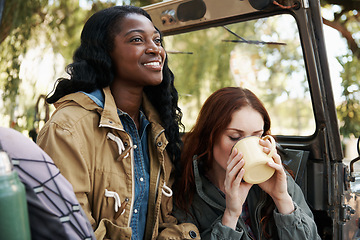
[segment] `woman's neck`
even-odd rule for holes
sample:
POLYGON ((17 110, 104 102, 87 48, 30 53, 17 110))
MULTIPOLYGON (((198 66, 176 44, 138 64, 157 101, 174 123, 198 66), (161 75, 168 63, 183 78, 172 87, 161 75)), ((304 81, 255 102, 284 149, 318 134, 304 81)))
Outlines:
POLYGON ((124 87, 121 87, 117 84, 112 84, 110 88, 117 108, 125 112, 132 118, 136 125, 139 130, 139 112, 142 102, 142 95, 143 93, 142 88, 132 88, 132 89, 124 87))
POLYGON ((223 192, 225 193, 224 183, 226 174, 226 171, 223 169, 217 164, 216 164, 214 160, 212 168, 207 172, 206 177, 219 189, 223 192))

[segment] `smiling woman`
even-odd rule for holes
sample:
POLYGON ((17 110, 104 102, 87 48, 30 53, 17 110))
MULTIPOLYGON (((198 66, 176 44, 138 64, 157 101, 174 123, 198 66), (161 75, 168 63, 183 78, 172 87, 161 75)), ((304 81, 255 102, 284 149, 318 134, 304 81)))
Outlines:
POLYGON ((176 219, 170 215, 172 208, 172 192, 170 186, 172 182, 172 169, 180 157, 180 145, 179 128, 182 114, 177 104, 178 97, 172 72, 168 67, 166 53, 162 46, 161 34, 153 24, 149 15, 141 8, 130 6, 117 6, 97 12, 89 18, 84 27, 81 36, 81 44, 74 54, 74 61, 66 68, 70 78, 59 78, 53 94, 46 101, 55 104, 56 110, 51 118, 40 131, 37 142, 52 158, 62 173, 72 184, 77 197, 92 225, 97 239, 152 239, 178 235, 184 238, 199 238, 199 233, 195 226, 187 223, 176 226, 176 219))
MULTIPOLYGON (((116 69, 114 79, 111 86, 113 92, 118 92, 113 96, 120 96, 127 93, 129 87, 137 92, 141 92, 143 87, 148 86, 155 86, 161 83, 162 79, 162 70, 165 59, 166 59, 165 52, 161 44, 161 39, 160 34, 154 27, 150 20, 141 15, 135 14, 131 14, 124 20, 121 26, 122 30, 114 39, 114 47, 110 53, 115 69, 116 69)), ((142 95, 137 94, 135 100, 131 95, 129 98, 115 97, 115 102, 122 105, 121 101, 125 100, 133 103, 142 99, 137 97, 142 95)), ((127 112, 131 114, 138 114, 138 109, 135 109, 135 113, 127 112)), ((124 108, 127 108, 128 104, 124 104, 124 108)))

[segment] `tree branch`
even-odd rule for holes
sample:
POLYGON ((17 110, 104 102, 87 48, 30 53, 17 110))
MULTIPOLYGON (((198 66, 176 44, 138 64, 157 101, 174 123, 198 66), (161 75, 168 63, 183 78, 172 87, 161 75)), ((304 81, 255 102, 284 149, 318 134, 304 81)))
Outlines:
POLYGON ((360 49, 355 40, 352 36, 351 32, 348 31, 345 26, 337 21, 330 21, 324 18, 321 19, 323 19, 323 23, 328 26, 335 29, 335 30, 339 31, 341 35, 345 38, 348 44, 349 48, 356 57, 360 59, 360 49))

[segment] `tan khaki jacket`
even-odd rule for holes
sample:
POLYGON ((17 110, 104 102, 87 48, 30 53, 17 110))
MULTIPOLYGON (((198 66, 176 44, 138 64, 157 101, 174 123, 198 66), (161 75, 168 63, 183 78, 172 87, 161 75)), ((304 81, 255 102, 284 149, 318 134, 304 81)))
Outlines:
MULTIPOLYGON (((97 239, 131 239, 131 232, 130 223, 133 212, 134 181, 133 144, 129 135, 125 132, 118 116, 115 103, 109 88, 103 88, 105 98, 104 109, 100 107, 84 93, 78 92, 63 97, 55 103, 56 110, 50 119, 40 131, 37 142, 42 149, 51 157, 64 176, 71 182, 76 196, 92 225, 97 239)), ((144 96, 143 106, 144 112, 150 123, 151 129, 148 134, 150 165, 150 190, 145 239, 200 239, 199 232, 193 224, 188 223, 177 225, 176 219, 170 215, 172 208, 172 197, 166 194, 173 181, 170 177, 172 164, 165 149, 168 142, 156 111, 144 96)))

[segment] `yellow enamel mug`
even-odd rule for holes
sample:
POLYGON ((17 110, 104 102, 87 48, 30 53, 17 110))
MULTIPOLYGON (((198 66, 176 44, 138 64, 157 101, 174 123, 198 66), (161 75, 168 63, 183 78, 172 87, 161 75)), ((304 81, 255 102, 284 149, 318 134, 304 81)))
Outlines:
POLYGON ((271 150, 268 154, 264 153, 263 148, 259 143, 260 138, 256 136, 251 136, 243 138, 236 143, 233 148, 235 148, 243 154, 243 158, 245 162, 244 167, 245 173, 243 179, 245 182, 253 184, 258 184, 263 182, 267 180, 274 174, 275 170, 267 165, 268 162, 273 162, 272 156, 275 152, 276 148, 276 143, 273 137, 269 135, 264 136, 260 139, 266 140, 269 139, 271 143, 271 150))

